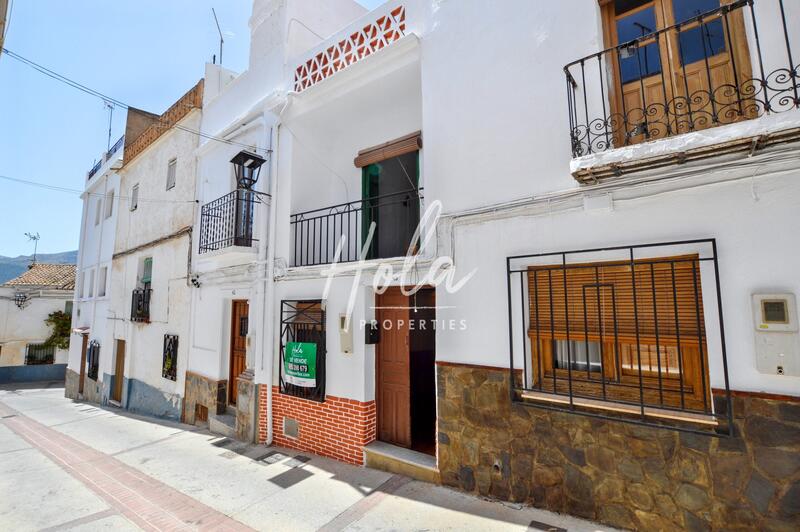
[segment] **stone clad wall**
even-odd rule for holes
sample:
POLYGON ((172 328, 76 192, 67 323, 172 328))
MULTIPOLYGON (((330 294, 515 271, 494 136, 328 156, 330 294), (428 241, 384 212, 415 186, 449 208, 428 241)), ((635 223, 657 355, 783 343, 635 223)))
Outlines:
POLYGON ((198 404, 206 407, 209 414, 222 414, 226 411, 227 399, 227 380, 216 381, 190 371, 186 371, 185 384, 185 390, 183 403, 182 422, 189 424, 195 424, 195 419, 196 407, 198 404))
POLYGON ((507 369, 438 364, 438 463, 443 483, 483 495, 520 502, 600 521, 608 525, 641 530, 687 529, 800 530, 800 400, 778 400, 735 394, 733 406, 737 436, 729 438, 718 438, 540 409, 510 402, 507 369))

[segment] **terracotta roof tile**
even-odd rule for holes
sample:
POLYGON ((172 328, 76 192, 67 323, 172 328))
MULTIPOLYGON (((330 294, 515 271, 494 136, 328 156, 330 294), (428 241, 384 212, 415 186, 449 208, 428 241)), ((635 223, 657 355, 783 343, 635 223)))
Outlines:
POLYGON ((47 287, 57 289, 66 289, 70 290, 74 289, 75 285, 76 266, 71 264, 55 264, 37 263, 19 276, 6 282, 4 286, 14 286, 47 287))

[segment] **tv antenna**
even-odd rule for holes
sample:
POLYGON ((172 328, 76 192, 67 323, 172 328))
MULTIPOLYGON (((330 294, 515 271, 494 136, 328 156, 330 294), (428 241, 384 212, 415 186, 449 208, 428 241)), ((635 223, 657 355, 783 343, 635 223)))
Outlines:
POLYGON ((110 143, 112 130, 112 126, 113 112, 115 105, 111 102, 104 100, 104 106, 109 112, 108 132, 107 139, 107 148, 106 152, 110 150, 110 143))
POLYGON ((34 241, 34 251, 32 261, 32 265, 36 265, 36 257, 38 246, 38 242, 40 239, 40 235, 38 232, 34 233, 26 232, 25 235, 29 241, 34 241))
POLYGON ((215 21, 219 36, 220 40, 219 47, 219 63, 222 67, 223 48, 224 40, 220 27, 216 13, 212 6, 212 13, 215 21))

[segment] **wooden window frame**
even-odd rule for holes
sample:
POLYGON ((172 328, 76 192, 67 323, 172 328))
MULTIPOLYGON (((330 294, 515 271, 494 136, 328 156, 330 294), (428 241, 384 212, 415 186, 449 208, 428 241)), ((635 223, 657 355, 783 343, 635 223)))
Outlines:
MULTIPOLYGON (((697 302, 691 293, 694 309, 682 307, 688 304, 687 295, 678 291, 678 300, 670 300, 668 304, 678 308, 678 321, 696 321, 699 315, 700 333, 693 335, 681 328, 695 323, 680 323, 680 328, 671 334, 660 331, 648 322, 640 324, 642 329, 652 329, 656 332, 608 332, 608 302, 602 304, 603 333, 588 331, 584 328, 584 315, 582 311, 569 320, 569 330, 556 326, 556 309, 563 312, 562 264, 529 266, 527 278, 529 299, 527 336, 529 341, 532 378, 532 388, 549 387, 548 391, 561 393, 570 379, 585 396, 600 400, 605 387, 606 400, 639 400, 640 375, 637 368, 623 368, 623 346, 636 350, 638 346, 658 347, 660 351, 670 347, 679 348, 679 374, 646 370, 642 370, 641 383, 648 394, 666 395, 671 405, 697 409, 710 403, 710 389, 707 337, 703 312, 700 266, 692 266, 697 282, 697 302), (576 342, 601 342, 602 372, 555 367, 555 351, 554 340, 568 340, 576 342), (534 290, 541 291, 541 275, 535 272, 551 271, 548 288, 559 290, 553 301, 553 327, 543 314, 550 311, 548 298, 546 311, 541 310, 542 294, 534 301, 534 290), (693 320, 686 320, 686 313, 694 312, 693 320), (635 394, 629 394, 622 388, 635 389, 635 394)), ((630 268, 631 261, 598 261, 566 265, 567 296, 570 316, 575 310, 574 285, 570 286, 570 271, 594 270, 598 267, 600 272, 611 279, 600 278, 600 284, 617 286, 612 279, 620 273, 603 272, 603 268, 630 268)), ((698 264, 699 256, 694 254, 633 260, 637 278, 637 303, 651 304, 651 286, 640 286, 641 266, 672 261, 676 264, 698 264)), ((613 318, 618 321, 616 313, 631 312, 633 298, 629 302, 616 300, 612 305, 613 318)), ((665 300, 656 283, 656 306, 663 309, 665 300)), ((642 307, 637 311, 642 314, 637 319, 646 320, 646 308, 642 307)), ((645 400, 649 406, 660 406, 651 401, 645 400)), ((586 309, 593 305, 587 297, 586 309)))

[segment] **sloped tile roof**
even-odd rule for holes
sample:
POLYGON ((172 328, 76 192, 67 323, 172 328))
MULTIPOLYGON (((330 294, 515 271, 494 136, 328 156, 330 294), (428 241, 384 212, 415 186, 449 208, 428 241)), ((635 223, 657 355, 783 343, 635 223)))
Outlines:
POLYGON ((19 276, 6 282, 4 286, 13 286, 46 287, 56 289, 64 289, 71 290, 75 288, 76 266, 71 264, 56 264, 38 263, 33 265, 25 272, 19 276))

